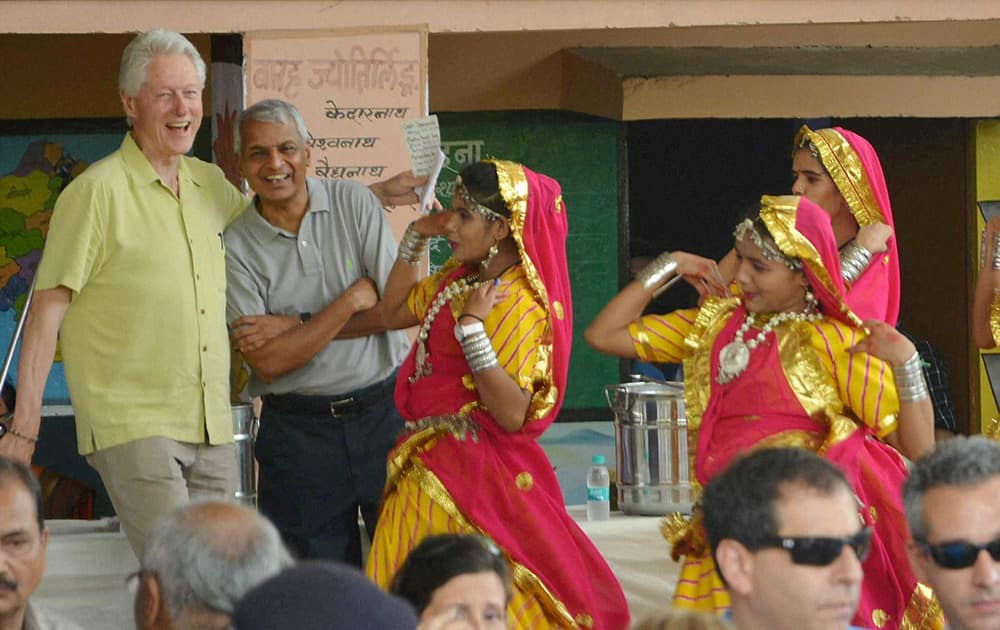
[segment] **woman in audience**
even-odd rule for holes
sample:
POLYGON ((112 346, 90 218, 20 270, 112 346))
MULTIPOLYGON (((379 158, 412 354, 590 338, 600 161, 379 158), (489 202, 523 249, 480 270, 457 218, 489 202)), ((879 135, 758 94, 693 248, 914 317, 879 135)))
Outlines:
POLYGON ((422 624, 436 618, 462 622, 475 629, 504 629, 508 627, 506 610, 511 594, 511 577, 508 565, 500 550, 492 540, 481 535, 443 534, 426 537, 409 554, 392 581, 390 591, 408 601, 414 606, 422 624))
MULTIPOLYGON (((757 217, 740 222, 735 231, 740 297, 706 297, 700 309, 681 310, 665 315, 639 316, 654 292, 678 274, 706 293, 726 291, 713 261, 683 252, 663 253, 605 307, 584 334, 589 344, 602 352, 656 362, 684 361, 687 422, 695 478, 703 485, 742 452, 763 445, 797 446, 817 451, 840 465, 853 483, 862 507, 861 516, 874 530, 873 548, 865 563, 865 576, 856 624, 869 627, 923 627, 922 620, 935 618, 932 604, 909 570, 905 552, 906 531, 898 492, 906 473, 905 463, 890 443, 906 456, 914 459, 933 447, 933 415, 915 346, 890 326, 874 318, 862 324, 846 304, 830 214, 803 197, 764 197, 757 217)), ((717 575, 697 519, 691 524, 680 523, 670 534, 675 556, 687 556, 674 601, 678 607, 717 610, 728 607, 728 595, 717 575)))
POLYGON ((565 252, 567 217, 558 182, 516 163, 488 160, 465 167, 456 183, 452 209, 422 217, 408 227, 382 297, 383 320, 390 329, 420 325, 412 351, 400 369, 395 400, 406 423, 405 432, 389 457, 386 493, 366 572, 379 584, 386 588, 411 549, 429 535, 444 533, 485 533, 494 540, 511 563, 514 579, 508 614, 513 627, 580 627, 620 630, 628 625, 628 610, 620 587, 600 554, 566 512, 562 494, 548 459, 536 440, 556 417, 565 391, 572 332, 572 308, 565 252), (454 256, 436 274, 423 278, 428 239, 439 234, 447 236, 454 256))

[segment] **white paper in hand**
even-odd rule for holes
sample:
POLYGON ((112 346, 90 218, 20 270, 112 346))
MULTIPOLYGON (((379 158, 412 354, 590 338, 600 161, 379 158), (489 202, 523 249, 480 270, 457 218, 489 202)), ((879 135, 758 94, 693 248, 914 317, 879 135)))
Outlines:
POLYGON ((445 154, 441 151, 440 132, 436 114, 426 117, 410 120, 403 123, 403 127, 412 170, 415 176, 429 176, 428 184, 414 188, 421 200, 420 210, 426 212, 432 207, 437 179, 446 159, 445 154))

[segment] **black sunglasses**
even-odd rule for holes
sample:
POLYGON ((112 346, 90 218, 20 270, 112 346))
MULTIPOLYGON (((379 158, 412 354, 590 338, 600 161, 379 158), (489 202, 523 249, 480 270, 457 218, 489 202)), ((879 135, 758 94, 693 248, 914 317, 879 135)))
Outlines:
POLYGON ((976 562, 981 551, 986 550, 994 561, 1000 561, 1000 537, 982 545, 978 545, 963 541, 950 542, 935 544, 931 544, 925 541, 917 541, 918 547, 928 553, 935 563, 941 567, 949 569, 961 569, 970 567, 976 562))
POLYGON ((851 548, 859 561, 864 561, 869 551, 872 534, 870 528, 864 528, 852 536, 844 538, 824 537, 775 537, 763 540, 756 548, 779 548, 788 550, 793 563, 802 565, 821 566, 827 566, 834 562, 840 555, 845 545, 851 548))

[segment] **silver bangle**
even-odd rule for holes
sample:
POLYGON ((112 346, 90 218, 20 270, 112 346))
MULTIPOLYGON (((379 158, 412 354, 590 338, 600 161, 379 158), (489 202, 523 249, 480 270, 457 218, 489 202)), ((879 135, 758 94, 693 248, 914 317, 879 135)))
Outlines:
POLYGON ((841 269, 843 279, 848 283, 854 283, 859 278, 866 268, 870 265, 873 255, 868 249, 852 240, 845 246, 840 255, 841 269))
POLYGON ((429 238, 419 233, 415 228, 412 221, 406 229, 400 243, 399 248, 398 257, 406 263, 410 265, 416 265, 420 263, 429 248, 429 238))
POLYGON ((995 271, 1000 271, 1000 233, 994 234, 993 249, 993 254, 991 262, 991 269, 995 271))
POLYGON ((901 403, 914 403, 922 401, 930 397, 926 381, 924 377, 922 363, 919 353, 915 353, 902 364, 893 368, 894 380, 898 398, 901 403))
POLYGON ((462 344, 463 352, 471 371, 475 374, 499 365, 496 355, 489 338, 484 331, 478 331, 462 340, 462 344))
POLYGON ((673 275, 677 267, 677 264, 672 257, 671 252, 663 252, 645 267, 637 274, 636 278, 647 291, 654 291, 662 285, 667 279, 673 275))
POLYGON ((495 367, 499 366, 498 360, 494 352, 490 352, 484 356, 479 356, 467 361, 472 372, 476 374, 495 367))

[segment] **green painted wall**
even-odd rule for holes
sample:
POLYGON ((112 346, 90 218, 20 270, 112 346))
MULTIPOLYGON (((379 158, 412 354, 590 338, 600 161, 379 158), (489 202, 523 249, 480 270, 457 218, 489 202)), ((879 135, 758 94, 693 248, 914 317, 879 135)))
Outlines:
MULTIPOLYGON (((581 115, 547 111, 537 112, 438 113, 443 145, 450 160, 448 166, 456 171, 475 159, 493 157, 520 162, 561 182, 570 222, 567 250, 573 294, 574 332, 569 383, 563 411, 594 409, 593 419, 610 416, 603 393, 604 385, 618 381, 618 360, 595 353, 583 341, 582 332, 598 311, 616 293, 618 280, 617 228, 618 189, 617 178, 619 123, 581 115)), ((449 204, 455 173, 446 168, 438 185, 438 196, 443 204, 449 204)), ((438 264, 448 253, 438 249, 438 264)))

